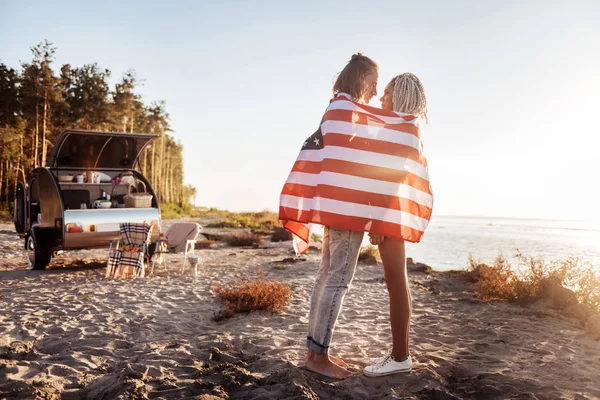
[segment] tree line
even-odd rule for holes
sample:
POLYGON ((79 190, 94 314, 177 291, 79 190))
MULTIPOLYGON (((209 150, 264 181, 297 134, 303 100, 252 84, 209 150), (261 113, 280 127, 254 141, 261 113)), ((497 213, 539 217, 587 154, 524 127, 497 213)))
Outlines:
POLYGON ((184 184, 182 145, 170 135, 169 117, 164 101, 154 101, 147 105, 136 91, 143 83, 133 70, 126 72, 112 88, 110 84, 111 71, 100 67, 96 62, 77 67, 65 64, 55 71, 54 66, 56 47, 50 42, 45 40, 31 48, 33 58, 27 62, 21 62, 18 68, 12 68, 0 62, 0 196, 8 208, 18 180, 23 180, 28 171, 39 166, 45 166, 57 136, 65 129, 74 128, 106 131, 155 134, 159 136, 141 155, 139 169, 151 182, 160 203, 176 203, 182 206, 187 205, 195 195, 195 188, 184 184))

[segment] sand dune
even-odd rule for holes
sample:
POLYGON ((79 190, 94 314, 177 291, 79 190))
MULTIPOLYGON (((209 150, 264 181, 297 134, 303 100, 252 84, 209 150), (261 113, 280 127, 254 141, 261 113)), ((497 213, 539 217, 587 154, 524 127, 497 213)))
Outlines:
POLYGON ((335 333, 332 353, 344 359, 358 374, 343 381, 333 381, 308 372, 301 367, 311 285, 319 260, 319 252, 311 252, 301 262, 282 261, 292 255, 289 243, 267 244, 261 249, 236 249, 219 245, 216 250, 201 250, 203 270, 198 278, 179 275, 178 259, 170 256, 168 271, 161 270, 153 277, 135 280, 105 280, 102 250, 71 253, 53 261, 48 271, 27 271, 22 244, 9 225, 0 225, 0 251, 5 256, 0 262, 0 398, 15 399, 158 399, 200 398, 263 399, 375 399, 383 398, 464 399, 507 399, 600 398, 600 343, 588 335, 578 322, 556 314, 503 303, 488 303, 473 298, 471 285, 457 274, 415 273, 411 276, 414 303, 411 348, 415 362, 412 374, 370 379, 358 373, 370 357, 385 353, 390 343, 387 296, 381 265, 360 265, 335 333), (241 315, 216 323, 211 317, 222 307, 210 288, 216 284, 228 284, 247 273, 254 274, 260 266, 274 278, 291 284, 294 294, 289 308, 279 315, 262 312, 241 315), (274 269, 273 265, 286 265, 284 270, 274 269))

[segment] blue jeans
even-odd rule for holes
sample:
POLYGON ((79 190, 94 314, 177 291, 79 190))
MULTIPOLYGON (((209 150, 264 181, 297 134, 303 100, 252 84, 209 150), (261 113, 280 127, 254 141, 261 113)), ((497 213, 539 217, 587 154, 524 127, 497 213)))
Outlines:
POLYGON ((307 347, 318 354, 327 354, 337 319, 342 307, 343 301, 353 279, 364 234, 363 232, 325 227, 322 251, 322 259, 316 278, 311 297, 307 342, 307 347))

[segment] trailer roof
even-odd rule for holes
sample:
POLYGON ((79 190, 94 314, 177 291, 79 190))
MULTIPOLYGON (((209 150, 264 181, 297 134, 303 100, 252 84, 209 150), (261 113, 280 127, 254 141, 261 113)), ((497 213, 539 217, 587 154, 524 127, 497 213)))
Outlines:
POLYGON ((158 135, 135 133, 109 132, 76 129, 68 129, 59 135, 47 166, 58 168, 97 168, 134 169, 142 152, 158 135))

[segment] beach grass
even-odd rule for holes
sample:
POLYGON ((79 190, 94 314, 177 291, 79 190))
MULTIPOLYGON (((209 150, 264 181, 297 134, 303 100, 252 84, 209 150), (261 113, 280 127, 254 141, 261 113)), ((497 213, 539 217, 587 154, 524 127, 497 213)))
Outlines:
POLYGON ((174 203, 161 204, 161 219, 177 219, 186 218, 199 219, 204 226, 208 228, 231 229, 250 229, 255 233, 262 235, 272 235, 275 227, 281 226, 277 213, 266 210, 258 212, 233 212, 212 207, 208 208, 195 207, 188 205, 181 206, 174 203))
POLYGON ((358 259, 359 260, 365 260, 371 257, 375 257, 375 259, 380 260, 381 258, 379 251, 377 247, 372 245, 367 245, 369 246, 362 247, 359 254, 358 259))
POLYGON ((268 275, 265 275, 263 270, 259 269, 256 278, 251 278, 247 273, 244 279, 240 279, 228 286, 215 286, 213 289, 219 298, 225 302, 224 309, 214 315, 214 320, 219 320, 232 316, 236 313, 248 313, 254 311, 265 310, 274 313, 280 312, 289 304, 292 293, 290 286, 286 284, 272 280, 268 275))
POLYGON ((322 243, 323 238, 322 237, 322 236, 316 233, 312 233, 311 236, 310 241, 313 243, 322 243))
MULTIPOLYGON (((3 207, 0 210, 0 222, 11 223, 13 219, 12 213, 8 210, 3 207)), ((4 203, 0 203, 1 204, 4 206, 5 205, 4 203)))
MULTIPOLYGON (((281 225, 278 219, 278 214, 269 211, 255 212, 246 212, 236 213, 227 211, 223 211, 220 215, 221 219, 217 221, 208 224, 207 227, 218 228, 247 228, 256 230, 260 230, 264 232, 272 232, 273 228, 281 225)), ((220 216, 213 212, 211 216, 213 218, 220 216)))
POLYGON ((239 233, 234 233, 228 234, 225 238, 226 243, 230 246, 237 247, 254 246, 258 246, 262 244, 264 240, 262 236, 254 233, 248 232, 243 232, 239 233))
POLYGON ((197 242, 196 240, 195 247, 197 249, 208 249, 214 246, 215 244, 215 240, 198 240, 197 242))
POLYGON ((527 303, 541 299, 544 295, 545 289, 549 283, 561 285, 573 291, 578 301, 596 312, 600 312, 600 274, 597 268, 576 258, 570 258, 566 260, 547 261, 540 257, 527 257, 518 252, 516 256, 518 261, 516 265, 509 263, 506 257, 501 254, 491 264, 486 264, 470 255, 468 262, 469 266, 466 273, 472 281, 477 283, 477 296, 483 299, 527 303))

